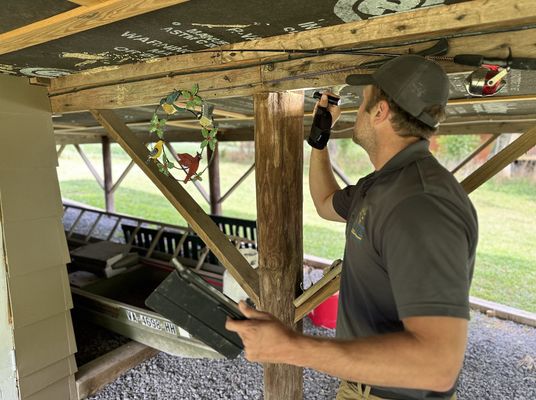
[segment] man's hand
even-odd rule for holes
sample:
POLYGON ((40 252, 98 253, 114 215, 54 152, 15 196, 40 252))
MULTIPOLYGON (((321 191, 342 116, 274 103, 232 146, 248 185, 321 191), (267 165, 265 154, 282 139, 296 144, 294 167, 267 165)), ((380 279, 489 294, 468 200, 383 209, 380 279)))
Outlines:
POLYGON ((316 110, 318 106, 327 107, 327 108, 330 113, 332 117, 332 127, 333 127, 339 118, 341 114, 341 108, 332 104, 329 104, 327 95, 329 94, 331 96, 336 97, 340 97, 330 92, 323 92, 321 99, 316 103, 313 112, 313 117, 316 112, 316 110))
POLYGON ((285 326, 277 319, 269 313, 258 311, 248 306, 242 300, 239 304, 239 309, 248 320, 235 320, 228 318, 225 327, 230 331, 236 332, 241 338, 244 345, 245 355, 246 359, 253 362, 270 363, 290 363, 291 359, 290 355, 294 347, 294 339, 299 335, 285 326))

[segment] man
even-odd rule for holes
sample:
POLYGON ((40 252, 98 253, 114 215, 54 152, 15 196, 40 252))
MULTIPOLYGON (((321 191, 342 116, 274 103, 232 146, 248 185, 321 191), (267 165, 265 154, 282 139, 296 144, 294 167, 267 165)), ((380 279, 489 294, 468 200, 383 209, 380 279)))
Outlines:
MULTIPOLYGON (((447 102, 449 81, 440 66, 419 56, 407 55, 389 61, 371 76, 352 75, 347 78, 347 83, 358 85, 366 84, 352 139, 366 150, 375 170, 356 184, 341 190, 334 179, 327 150, 311 150, 310 191, 318 213, 325 219, 346 222, 346 243, 341 281, 336 339, 313 338, 297 334, 284 326, 271 315, 240 305, 248 321, 228 321, 227 327, 240 335, 244 343, 246 358, 252 361, 291 364, 320 370, 343 380, 336 399, 455 399, 456 383, 463 360, 467 337, 467 321, 469 317, 468 294, 473 269, 477 237, 477 222, 475 210, 462 188, 451 174, 438 163, 428 150, 428 139, 436 130, 447 102)), ((337 107, 329 106, 334 122, 340 113, 337 107)), ((319 105, 328 106, 324 95, 319 105)))

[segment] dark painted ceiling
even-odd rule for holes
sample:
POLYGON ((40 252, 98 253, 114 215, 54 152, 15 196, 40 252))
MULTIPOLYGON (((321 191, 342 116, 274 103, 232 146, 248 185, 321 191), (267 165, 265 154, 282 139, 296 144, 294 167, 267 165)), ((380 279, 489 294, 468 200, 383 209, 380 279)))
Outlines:
MULTIPOLYGON (((467 0, 406 0, 402 1, 384 0, 274 0, 267 2, 260 0, 228 0, 222 1, 196 0, 183 3, 49 42, 0 56, 0 72, 23 75, 52 77, 106 65, 117 65, 210 48, 226 44, 334 25, 428 6, 461 2, 467 0)), ((65 0, 3 0, 0 18, 0 33, 8 31, 74 8, 77 6, 65 0)))
MULTIPOLYGON (((188 2, 149 13, 8 54, 0 55, 0 73, 45 77, 54 77, 102 66, 126 64, 171 55, 203 50, 221 45, 322 27, 435 5, 458 3, 465 0, 300 0, 290 1, 275 0, 268 3, 260 0, 229 0, 223 1, 193 0, 188 2)), ((5 32, 77 7, 74 3, 64 0, 3 0, 0 18, 0 33, 5 32)), ((471 116, 483 114, 496 115, 535 114, 536 101, 459 105, 448 107, 448 117, 471 116)), ((536 93, 536 71, 510 71, 503 94, 510 96, 536 93)), ((251 115, 254 111, 251 97, 210 101, 219 109, 251 115)), ((54 118, 54 123, 88 126, 97 125, 89 113, 73 113, 54 118)), ((118 111, 129 122, 140 122, 149 120, 154 107, 140 107, 118 111)), ((343 107, 355 107, 360 104, 361 88, 344 87, 341 91, 343 107)), ((451 99, 468 97, 464 87, 465 74, 453 74, 451 78, 451 99)), ((237 128, 254 126, 251 121, 220 122, 221 128, 237 128)), ((312 91, 306 91, 305 111, 311 111, 314 105, 312 91)), ((343 121, 353 121, 354 113, 343 115, 343 121)), ((189 118, 185 114, 173 118, 189 118)), ((139 126, 132 129, 146 129, 146 126, 139 126)))

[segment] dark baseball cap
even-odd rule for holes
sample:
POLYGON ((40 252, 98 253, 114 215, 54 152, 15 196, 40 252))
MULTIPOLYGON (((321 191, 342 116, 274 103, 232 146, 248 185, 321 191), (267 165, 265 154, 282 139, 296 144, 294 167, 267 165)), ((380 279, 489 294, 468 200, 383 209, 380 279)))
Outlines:
POLYGON ((347 85, 358 86, 376 84, 401 108, 420 121, 433 128, 438 126, 439 122, 429 114, 423 111, 427 106, 438 105, 446 106, 449 93, 449 79, 440 65, 419 55, 401 55, 387 62, 372 74, 355 74, 347 76, 346 81, 347 85))

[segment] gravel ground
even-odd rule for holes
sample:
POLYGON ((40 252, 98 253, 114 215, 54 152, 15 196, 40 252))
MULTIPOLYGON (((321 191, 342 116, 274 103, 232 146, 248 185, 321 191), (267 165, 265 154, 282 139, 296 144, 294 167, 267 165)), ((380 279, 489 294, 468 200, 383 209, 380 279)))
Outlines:
MULTIPOLYGON (((262 399, 262 369, 260 365, 247 362, 242 356, 232 360, 211 360, 182 358, 160 353, 129 371, 88 399, 95 400, 186 400, 201 399, 205 400, 225 399, 234 400, 251 399, 262 399)), ((473 311, 470 326, 468 348, 458 387, 458 400, 536 400, 536 329, 511 322, 488 317, 473 311)), ((125 343, 127 339, 84 322, 75 322, 78 349, 77 360, 79 366, 125 343)), ((305 369, 304 374, 304 400, 321 400, 334 399, 338 383, 337 379, 315 371, 305 369)), ((333 336, 335 331, 316 327, 306 317, 303 330, 309 335, 333 336)), ((69 212, 65 219, 66 227, 76 218, 76 213, 69 212)), ((83 218, 78 227, 83 231, 93 218, 83 218)), ((95 233, 100 233, 98 228, 95 233)))
MULTIPOLYGON (((159 399, 163 400, 224 399, 234 400, 251 399, 262 399, 262 368, 257 364, 249 363, 242 357, 232 360, 211 360, 179 358, 161 353, 132 369, 89 399, 94 400, 124 400, 159 399)), ((536 329, 511 322, 487 317, 474 311, 470 325, 469 343, 458 389, 458 400, 536 400, 536 329)), ((312 370, 304 370, 304 400, 321 400, 334 399, 338 383, 337 379, 312 370)), ((335 331, 314 327, 306 317, 304 321, 304 331, 312 335, 333 336, 335 331)), ((93 342, 95 346, 101 347, 107 344, 93 342)), ((78 344, 83 348, 84 344, 78 344)))

